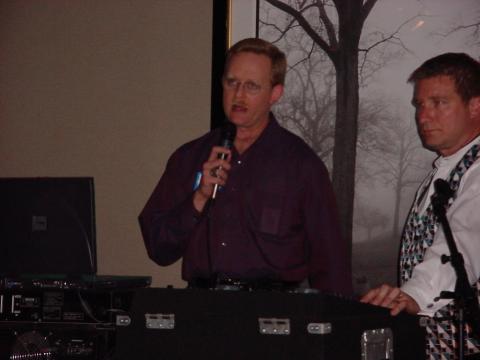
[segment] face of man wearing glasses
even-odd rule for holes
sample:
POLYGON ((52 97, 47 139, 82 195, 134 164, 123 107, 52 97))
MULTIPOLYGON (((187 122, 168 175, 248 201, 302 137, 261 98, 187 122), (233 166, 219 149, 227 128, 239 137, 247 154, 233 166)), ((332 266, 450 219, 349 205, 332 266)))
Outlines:
POLYGON ((241 52, 232 57, 223 77, 223 103, 224 111, 229 120, 236 125, 239 130, 261 131, 265 128, 268 122, 268 115, 271 107, 281 96, 283 92, 283 85, 277 85, 272 88, 271 79, 271 74, 272 68, 271 61, 267 56, 259 54, 247 52, 241 52))

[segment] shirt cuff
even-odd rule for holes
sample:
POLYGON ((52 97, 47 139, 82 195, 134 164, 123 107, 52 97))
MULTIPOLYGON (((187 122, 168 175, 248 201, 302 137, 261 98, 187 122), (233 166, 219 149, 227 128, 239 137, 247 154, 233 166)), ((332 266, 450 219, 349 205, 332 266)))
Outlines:
POLYGON ((436 312, 446 305, 451 302, 451 300, 445 299, 438 299, 435 297, 432 298, 431 294, 427 294, 426 292, 422 291, 421 287, 416 285, 410 281, 408 281, 399 288, 414 299, 417 303, 420 309, 419 315, 433 317, 436 312))

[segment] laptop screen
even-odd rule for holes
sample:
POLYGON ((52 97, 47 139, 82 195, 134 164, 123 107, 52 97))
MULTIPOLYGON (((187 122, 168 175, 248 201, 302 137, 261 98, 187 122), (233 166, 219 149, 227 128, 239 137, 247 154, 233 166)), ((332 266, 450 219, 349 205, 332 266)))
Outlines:
POLYGON ((48 177, 44 178, 0 178, 0 275, 13 276, 29 274, 58 274, 70 276, 77 276, 85 274, 95 274, 97 270, 96 254, 94 188, 93 178, 87 177, 48 177))

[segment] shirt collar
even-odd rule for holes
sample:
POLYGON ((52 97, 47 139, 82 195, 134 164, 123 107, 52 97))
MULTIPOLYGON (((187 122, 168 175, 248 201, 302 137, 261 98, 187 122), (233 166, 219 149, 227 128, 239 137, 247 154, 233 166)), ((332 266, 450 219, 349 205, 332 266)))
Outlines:
POLYGON ((280 126, 277 121, 274 115, 270 112, 269 116, 269 120, 267 125, 255 141, 246 151, 247 153, 250 148, 253 148, 259 146, 257 145, 270 141, 267 139, 271 138, 272 134, 278 130, 276 129, 280 128, 280 126))
POLYGON ((473 145, 478 144, 480 143, 480 136, 477 136, 475 139, 470 142, 453 154, 448 156, 439 156, 434 162, 434 167, 438 169, 438 168, 445 167, 452 167, 456 165, 465 154, 473 145))

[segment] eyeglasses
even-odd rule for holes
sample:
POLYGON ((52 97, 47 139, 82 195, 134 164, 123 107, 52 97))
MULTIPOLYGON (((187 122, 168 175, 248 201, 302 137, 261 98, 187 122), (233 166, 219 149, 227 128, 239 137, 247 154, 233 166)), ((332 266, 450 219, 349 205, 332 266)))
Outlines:
POLYGON ((234 90, 236 91, 241 87, 247 94, 254 95, 258 94, 261 90, 262 86, 252 81, 248 81, 242 82, 236 79, 232 78, 224 78, 223 81, 223 85, 225 89, 230 90, 234 90))

